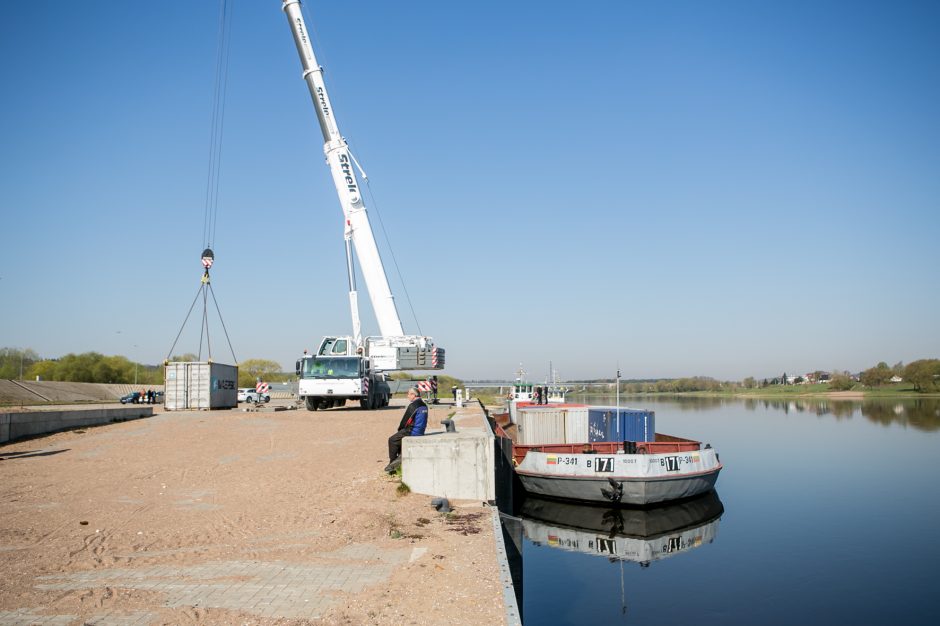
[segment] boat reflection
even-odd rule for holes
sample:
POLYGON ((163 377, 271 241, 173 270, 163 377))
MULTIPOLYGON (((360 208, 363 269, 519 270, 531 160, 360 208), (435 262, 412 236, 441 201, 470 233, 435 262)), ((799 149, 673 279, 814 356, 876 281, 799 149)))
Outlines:
POLYGON ((604 557, 611 560, 634 561, 646 568, 652 562, 683 553, 713 542, 717 537, 719 520, 725 510, 716 492, 712 491, 695 498, 650 508, 609 508, 529 497, 523 502, 520 514, 521 531, 528 540, 537 545, 604 557))

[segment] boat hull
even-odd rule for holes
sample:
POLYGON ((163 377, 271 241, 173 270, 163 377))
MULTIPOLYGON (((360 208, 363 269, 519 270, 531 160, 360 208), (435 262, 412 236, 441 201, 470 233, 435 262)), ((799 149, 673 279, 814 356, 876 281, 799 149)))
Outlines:
POLYGON ((623 486, 623 492, 619 499, 604 495, 612 491, 612 487, 608 479, 564 478, 519 474, 520 479, 527 492, 549 497, 590 502, 616 503, 634 505, 644 505, 688 498, 705 493, 713 489, 717 480, 719 469, 713 472, 700 476, 650 480, 644 479, 611 479, 623 486))
POLYGON ((713 490, 722 466, 712 448, 693 453, 671 454, 563 454, 529 451, 515 471, 527 492, 549 497, 589 502, 599 502, 611 504, 644 505, 693 497, 713 490))

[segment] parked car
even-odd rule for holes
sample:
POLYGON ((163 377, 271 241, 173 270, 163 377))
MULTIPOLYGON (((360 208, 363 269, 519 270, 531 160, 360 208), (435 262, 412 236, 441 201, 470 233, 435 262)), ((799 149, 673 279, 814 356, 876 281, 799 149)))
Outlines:
POLYGON ((255 403, 259 401, 265 403, 270 402, 270 394, 260 394, 253 388, 238 388, 237 401, 240 402, 255 403))
MULTIPOLYGON (((144 394, 137 392, 131 392, 121 397, 119 401, 123 404, 135 404, 148 403, 148 398, 145 392, 144 394)), ((165 395, 163 391, 155 391, 153 397, 153 403, 163 403, 165 395)))

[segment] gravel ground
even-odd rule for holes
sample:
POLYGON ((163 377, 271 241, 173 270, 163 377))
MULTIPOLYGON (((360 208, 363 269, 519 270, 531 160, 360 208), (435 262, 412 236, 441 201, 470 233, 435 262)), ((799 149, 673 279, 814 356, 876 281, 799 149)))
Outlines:
MULTIPOLYGON (((397 479, 381 472, 387 460, 386 438, 395 430, 404 406, 400 399, 391 408, 369 412, 357 410, 250 412, 239 410, 203 412, 163 412, 160 405, 152 418, 55 434, 0 446, 0 624, 380 624, 500 624, 505 622, 489 508, 478 502, 457 502, 453 514, 440 514, 430 504, 432 497, 409 493, 397 479)), ((451 410, 446 406, 433 406, 429 423, 433 429, 451 410)))

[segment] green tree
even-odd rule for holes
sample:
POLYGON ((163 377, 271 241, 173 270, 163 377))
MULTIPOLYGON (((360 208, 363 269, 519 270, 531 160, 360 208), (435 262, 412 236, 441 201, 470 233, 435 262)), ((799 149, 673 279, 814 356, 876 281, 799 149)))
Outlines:
POLYGON ((903 378, 908 382, 913 384, 915 390, 919 392, 929 392, 940 391, 940 360, 936 359, 922 359, 909 363, 904 369, 903 378))
POLYGON ((81 382, 95 382, 93 369, 99 360, 104 357, 100 353, 92 352, 78 354, 68 354, 64 356, 59 360, 55 370, 54 380, 60 381, 81 382))
POLYGON ((836 391, 844 391, 851 390, 854 386, 854 382, 851 377, 844 373, 833 373, 833 374, 830 380, 830 388, 836 391))
POLYGON ((57 366, 57 362, 53 360, 43 360, 36 363, 30 368, 28 377, 31 379, 36 379, 37 377, 41 380, 55 380, 55 370, 57 366))
POLYGON ((0 348, 0 379, 19 379, 27 374, 32 366, 40 360, 37 354, 31 349, 7 348, 0 348))
POLYGON ((159 384, 162 380, 162 373, 155 375, 156 368, 133 363, 123 356, 105 356, 95 351, 79 354, 68 354, 57 360, 44 360, 36 363, 29 369, 29 377, 33 378, 38 376, 43 380, 102 383, 133 383, 137 372, 137 382, 143 384, 159 384), (147 375, 148 370, 154 374, 147 375))
POLYGON ((861 384, 871 388, 877 387, 888 383, 893 374, 891 369, 883 361, 876 366, 863 371, 859 377, 861 384))
POLYGON ((274 361, 263 359, 249 359, 239 364, 239 387, 254 387, 258 377, 266 381, 270 381, 281 372, 281 365, 274 361))
POLYGON ((752 389, 757 385, 756 380, 752 377, 746 377, 742 382, 743 386, 747 389, 752 389))

